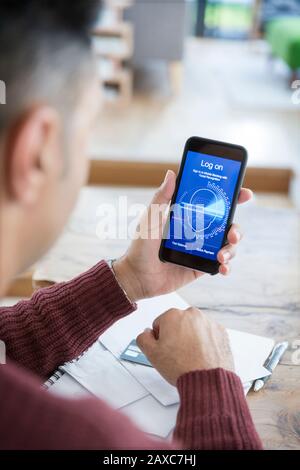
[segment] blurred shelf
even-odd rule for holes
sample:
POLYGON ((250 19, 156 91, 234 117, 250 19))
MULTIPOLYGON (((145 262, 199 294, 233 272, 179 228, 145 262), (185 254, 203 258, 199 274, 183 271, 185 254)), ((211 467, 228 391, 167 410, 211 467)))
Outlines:
POLYGON ((128 37, 132 35, 132 26, 130 23, 126 22, 111 22, 113 23, 104 24, 100 23, 93 29, 92 34, 93 37, 112 36, 117 36, 128 37))
POLYGON ((98 66, 98 71, 100 76, 100 80, 106 83, 118 83, 132 79, 132 72, 129 68, 125 67, 121 67, 111 61, 100 59, 98 66))
POLYGON ((101 79, 103 84, 103 90, 106 103, 112 104, 116 104, 122 106, 128 105, 131 99, 132 95, 132 74, 130 70, 122 69, 104 77, 101 79))
POLYGON ((93 38, 93 48, 97 56, 108 58, 113 60, 124 61, 129 59, 132 55, 133 50, 130 42, 123 38, 115 37, 104 37, 99 38, 93 38))
POLYGON ((103 89, 103 93, 105 104, 115 104, 126 105, 130 102, 132 95, 132 72, 129 70, 127 62, 132 57, 133 51, 133 30, 132 25, 128 22, 123 21, 123 10, 133 3, 130 1, 114 1, 110 0, 105 2, 105 9, 98 22, 91 33, 93 48, 98 61, 99 80, 103 89))

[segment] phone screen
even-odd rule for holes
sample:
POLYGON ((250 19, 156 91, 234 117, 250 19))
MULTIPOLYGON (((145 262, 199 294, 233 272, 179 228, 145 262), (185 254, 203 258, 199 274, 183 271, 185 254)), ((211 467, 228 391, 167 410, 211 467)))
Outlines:
POLYGON ((188 150, 175 201, 170 213, 170 221, 164 246, 170 249, 215 261, 219 250, 222 246, 232 203, 241 168, 241 162, 229 159, 188 150))

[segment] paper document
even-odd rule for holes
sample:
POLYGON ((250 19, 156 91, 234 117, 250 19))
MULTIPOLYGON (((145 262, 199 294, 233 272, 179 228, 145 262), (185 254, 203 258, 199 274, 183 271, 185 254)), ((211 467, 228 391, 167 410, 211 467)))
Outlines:
POLYGON ((246 333, 231 329, 227 329, 229 337, 231 349, 233 355, 235 366, 235 371, 243 383, 249 382, 261 377, 270 375, 270 373, 263 365, 267 357, 268 357, 274 346, 274 340, 268 338, 246 333))
MULTIPOLYGON (((168 437, 175 426, 179 404, 164 406, 151 395, 149 393, 148 395, 140 399, 121 408, 120 411, 126 415, 138 426, 145 432, 163 438, 168 437)), ((66 372, 63 376, 48 389, 50 393, 66 398, 78 399, 85 397, 92 396, 93 394, 85 388, 76 380, 66 372)), ((244 390, 246 396, 251 385, 250 383, 244 390)))
POLYGON ((91 392, 90 392, 85 388, 76 380, 67 373, 66 372, 63 376, 48 388, 49 392, 62 397, 67 398, 82 398, 87 396, 91 396, 91 392))
POLYGON ((124 406, 146 396, 149 392, 123 367, 109 351, 104 351, 98 341, 77 361, 68 363, 61 367, 84 387, 96 396, 106 401, 115 408, 119 408, 124 406))
MULTIPOLYGON (((154 319, 159 315, 173 306, 174 307, 184 309, 189 305, 177 294, 169 294, 138 302, 138 310, 125 318, 120 320, 107 330, 100 338, 101 343, 119 359, 126 346, 140 333, 147 327, 151 327, 154 319)), ((164 380, 158 372, 153 368, 125 361, 121 361, 124 367, 162 404, 166 406, 178 403, 179 397, 177 389, 164 380)))
POLYGON ((124 407, 120 410, 133 420, 144 432, 165 438, 167 437, 175 426, 179 405, 177 404, 169 406, 164 406, 152 396, 149 395, 144 398, 124 407))

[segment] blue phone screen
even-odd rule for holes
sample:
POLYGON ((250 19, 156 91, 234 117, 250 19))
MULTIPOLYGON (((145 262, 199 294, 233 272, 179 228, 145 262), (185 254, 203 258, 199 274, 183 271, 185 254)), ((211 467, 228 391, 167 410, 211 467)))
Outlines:
POLYGON ((217 254, 222 244, 239 174, 241 167, 241 162, 188 150, 175 203, 170 212, 170 222, 165 241, 165 247, 170 249, 213 260, 217 260, 217 254))

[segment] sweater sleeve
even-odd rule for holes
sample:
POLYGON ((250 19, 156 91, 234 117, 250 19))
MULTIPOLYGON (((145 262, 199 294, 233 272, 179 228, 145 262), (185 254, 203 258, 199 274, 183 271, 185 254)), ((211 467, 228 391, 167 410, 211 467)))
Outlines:
POLYGON ((254 428, 239 379, 235 374, 219 369, 207 371, 198 371, 184 375, 178 381, 181 403, 175 430, 175 438, 172 443, 149 437, 140 430, 123 414, 112 409, 102 401, 95 398, 75 400, 65 399, 52 395, 41 389, 35 377, 13 365, 5 365, 0 370, 0 449, 152 449, 179 449, 184 448, 195 449, 261 449, 261 444, 254 428))
POLYGON ((219 368, 217 369, 196 371, 185 374, 178 379, 177 385, 180 397, 180 405, 174 437, 180 442, 192 449, 227 450, 246 450, 262 449, 262 444, 254 426, 252 419, 245 397, 241 381, 235 373, 219 368))
POLYGON ((101 262, 83 274, 68 282, 57 284, 51 287, 38 290, 30 300, 22 301, 12 307, 0 308, 0 339, 5 342, 8 357, 21 365, 43 377, 49 376, 59 365, 76 357, 93 344, 102 333, 117 320, 130 313, 136 309, 136 305, 130 302, 118 284, 113 273, 105 261, 101 262))

